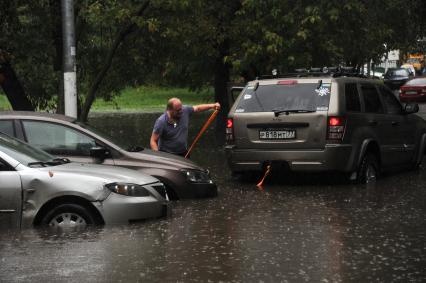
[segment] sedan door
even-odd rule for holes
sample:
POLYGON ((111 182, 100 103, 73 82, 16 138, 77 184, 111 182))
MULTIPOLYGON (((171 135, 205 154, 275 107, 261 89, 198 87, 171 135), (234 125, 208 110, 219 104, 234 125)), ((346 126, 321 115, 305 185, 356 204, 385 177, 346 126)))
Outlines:
MULTIPOLYGON (((29 144, 42 149, 55 156, 67 158, 75 162, 90 163, 98 163, 96 159, 92 157, 90 153, 91 149, 98 145, 95 139, 79 131, 68 126, 53 122, 30 120, 22 120, 23 127, 25 134, 26 140, 29 144)), ((114 162, 112 158, 106 158, 103 162, 103 164, 107 164, 114 165, 114 162)))
POLYGON ((20 177, 17 171, 12 168, 6 163, 0 159, 0 229, 7 228, 19 228, 21 221, 22 193, 21 182, 20 177))

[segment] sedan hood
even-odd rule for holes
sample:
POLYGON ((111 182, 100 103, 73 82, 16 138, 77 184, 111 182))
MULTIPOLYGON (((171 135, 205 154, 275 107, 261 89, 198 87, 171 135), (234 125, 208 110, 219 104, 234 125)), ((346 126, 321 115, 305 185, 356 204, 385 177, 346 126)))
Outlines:
POLYGON ((154 151, 149 149, 144 149, 143 151, 137 152, 127 152, 128 157, 134 160, 132 161, 140 160, 144 162, 147 162, 151 164, 155 164, 159 167, 171 169, 194 169, 203 171, 207 171, 192 161, 183 157, 176 155, 168 153, 158 151, 154 151))
POLYGON ((140 185, 157 182, 159 180, 154 177, 147 175, 137 171, 120 167, 103 165, 87 164, 70 162, 72 163, 63 164, 63 165, 41 168, 41 170, 48 171, 53 175, 58 174, 76 175, 76 178, 84 178, 85 175, 91 179, 100 179, 106 182, 124 182, 135 183, 140 185))

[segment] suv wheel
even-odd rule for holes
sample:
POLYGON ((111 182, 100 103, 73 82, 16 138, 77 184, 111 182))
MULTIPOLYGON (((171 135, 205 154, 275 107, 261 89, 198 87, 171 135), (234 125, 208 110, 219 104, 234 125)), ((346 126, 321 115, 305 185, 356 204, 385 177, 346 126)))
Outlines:
POLYGON ((357 176, 357 183, 365 184, 368 183, 372 183, 376 181, 379 173, 379 164, 375 155, 371 153, 366 153, 368 154, 365 154, 360 165, 357 176))

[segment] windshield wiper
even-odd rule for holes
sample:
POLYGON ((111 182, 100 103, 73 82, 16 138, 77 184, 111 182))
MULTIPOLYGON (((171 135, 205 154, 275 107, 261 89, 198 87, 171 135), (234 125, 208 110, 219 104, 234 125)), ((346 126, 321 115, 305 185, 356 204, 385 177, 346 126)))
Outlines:
POLYGON ((54 162, 57 162, 61 164, 70 163, 71 161, 67 158, 56 158, 51 160, 54 162))
POLYGON ((310 109, 274 109, 272 110, 274 113, 275 117, 278 117, 280 114, 285 113, 287 115, 289 115, 289 113, 312 113, 317 111, 310 109))
POLYGON ((65 158, 56 158, 49 161, 40 161, 32 162, 28 163, 28 166, 31 167, 35 166, 46 167, 59 165, 72 162, 69 159, 65 158))
POLYGON ((38 161, 36 162, 32 162, 28 163, 28 167, 32 167, 38 165, 41 167, 46 167, 47 165, 48 167, 47 162, 38 161))
POLYGON ((144 150, 144 147, 139 146, 135 145, 130 146, 127 150, 129 152, 139 152, 144 150))

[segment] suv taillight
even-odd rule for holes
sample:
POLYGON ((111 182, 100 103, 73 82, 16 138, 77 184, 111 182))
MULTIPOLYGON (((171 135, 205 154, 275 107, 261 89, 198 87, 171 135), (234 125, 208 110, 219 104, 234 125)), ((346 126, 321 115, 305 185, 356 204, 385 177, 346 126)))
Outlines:
POLYGON ((227 120, 226 131, 226 142, 228 143, 232 143, 234 141, 233 128, 233 120, 232 118, 228 118, 227 120))
POLYGON ((342 141, 345 131, 345 122, 346 122, 344 117, 336 116, 329 116, 328 119, 327 136, 327 140, 342 141))

